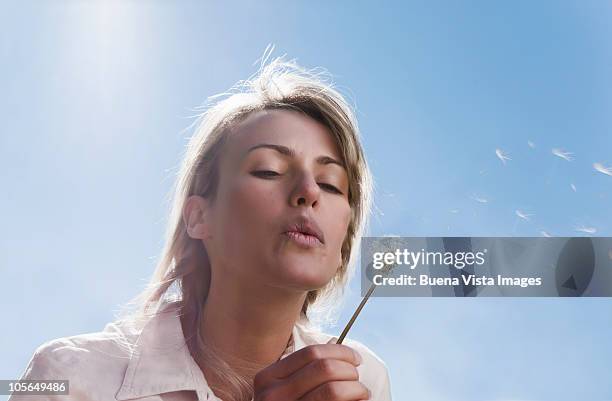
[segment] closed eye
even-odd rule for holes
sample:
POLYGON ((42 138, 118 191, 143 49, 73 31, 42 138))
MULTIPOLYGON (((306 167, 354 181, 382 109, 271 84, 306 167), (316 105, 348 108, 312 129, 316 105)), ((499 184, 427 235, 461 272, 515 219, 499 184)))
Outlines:
POLYGON ((334 186, 330 184, 323 183, 319 183, 319 185, 325 188, 327 188, 332 192, 342 195, 343 193, 334 186))
MULTIPOLYGON (((273 177, 280 176, 280 174, 276 172, 267 170, 262 170, 258 171, 253 171, 251 174, 255 176, 269 178, 273 177)), ((330 184, 324 183, 319 183, 320 186, 333 193, 343 195, 343 194, 339 189, 334 186, 330 184)))
POLYGON ((280 174, 276 172, 272 171, 255 171, 251 173, 252 175, 264 177, 270 177, 279 176, 280 174))

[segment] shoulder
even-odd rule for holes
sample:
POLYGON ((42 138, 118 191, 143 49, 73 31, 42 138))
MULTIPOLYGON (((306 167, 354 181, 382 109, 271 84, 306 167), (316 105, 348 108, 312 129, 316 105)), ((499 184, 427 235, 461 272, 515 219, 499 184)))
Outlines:
MULTIPOLYGON (((360 378, 358 379, 372 391, 372 399, 378 401, 391 401, 390 384, 390 377, 387 365, 373 350, 361 342, 347 337, 344 339, 343 344, 353 349, 359 353, 362 358, 362 363, 357 368, 360 378)), ((301 334, 306 338, 305 345, 314 344, 322 344, 334 342, 339 338, 330 334, 312 329, 303 329, 301 334)))
POLYGON ((23 380, 69 380, 70 395, 89 394, 99 389, 118 389, 121 384, 130 359, 133 337, 126 334, 119 324, 109 323, 102 332, 89 333, 53 339, 42 344, 36 348, 21 378, 23 380), (95 389, 91 386, 95 384, 95 389))
POLYGON ((361 365, 358 368, 360 379, 372 392, 372 399, 379 401, 391 401, 390 390, 390 378, 388 368, 385 362, 372 350, 367 346, 357 340, 345 338, 343 343, 355 350, 360 354, 363 360, 361 365))
POLYGON ((45 366, 53 367, 60 366, 66 369, 76 369, 80 365, 89 363, 93 361, 103 362, 106 360, 116 362, 129 359, 130 352, 133 343, 134 337, 128 335, 115 323, 108 323, 104 330, 100 332, 88 333, 53 339, 42 344, 35 351, 32 359, 38 362, 45 362, 45 366))

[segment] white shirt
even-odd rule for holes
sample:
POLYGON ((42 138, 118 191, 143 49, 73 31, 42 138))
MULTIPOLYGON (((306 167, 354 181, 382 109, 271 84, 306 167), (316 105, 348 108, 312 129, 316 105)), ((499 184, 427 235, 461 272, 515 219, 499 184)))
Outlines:
MULTIPOLYGON (((191 356, 185 342, 181 324, 174 303, 167 302, 161 305, 162 313, 154 316, 140 330, 126 325, 120 321, 107 324, 102 332, 84 334, 51 340, 38 347, 20 379, 25 380, 69 380, 69 395, 13 395, 8 401, 120 401, 137 399, 141 401, 180 400, 222 401, 213 393, 200 369, 191 356), (128 346, 120 346, 119 341, 128 346)), ((358 341, 345 339, 343 343, 360 353, 363 361, 358 367, 359 379, 372 393, 371 399, 377 401, 391 401, 389 373, 385 363, 373 352, 358 341)), ((301 320, 295 324, 292 333, 292 340, 281 358, 309 345, 327 343, 336 338, 328 334, 313 330, 301 320)))

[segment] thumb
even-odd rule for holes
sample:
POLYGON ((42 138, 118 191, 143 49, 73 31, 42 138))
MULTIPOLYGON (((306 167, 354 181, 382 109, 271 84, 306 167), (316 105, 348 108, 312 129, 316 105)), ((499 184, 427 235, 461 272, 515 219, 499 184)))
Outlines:
POLYGON ((336 344, 338 340, 338 337, 334 336, 332 336, 327 342, 327 344, 336 344))

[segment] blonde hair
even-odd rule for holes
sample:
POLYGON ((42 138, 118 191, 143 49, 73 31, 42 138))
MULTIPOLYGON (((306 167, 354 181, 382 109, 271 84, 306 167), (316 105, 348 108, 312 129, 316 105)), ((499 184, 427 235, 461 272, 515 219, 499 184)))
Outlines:
POLYGON ((215 197, 218 180, 218 157, 222 152, 229 128, 242 121, 250 114, 261 110, 280 109, 294 110, 303 113, 324 125, 334 138, 347 169, 349 184, 348 199, 352 212, 345 239, 341 249, 342 262, 335 275, 325 287, 308 292, 299 317, 307 322, 312 322, 312 312, 344 292, 344 287, 354 272, 355 259, 371 208, 372 178, 360 144, 358 127, 353 111, 322 70, 305 70, 293 60, 287 61, 279 57, 266 64, 269 47, 264 54, 258 73, 246 81, 239 81, 229 92, 210 97, 197 121, 197 129, 190 139, 177 179, 166 235, 165 247, 147 288, 130 302, 138 308, 126 316, 135 320, 153 316, 161 302, 169 298, 170 287, 175 289, 186 340, 193 358, 202 366, 211 367, 211 371, 217 372, 218 380, 227 385, 228 393, 216 395, 227 401, 250 400, 253 394, 252 383, 239 375, 210 349, 205 344, 200 332, 200 321, 210 282, 210 265, 206 251, 201 241, 191 238, 187 233, 182 214, 185 203, 189 196, 215 197))

